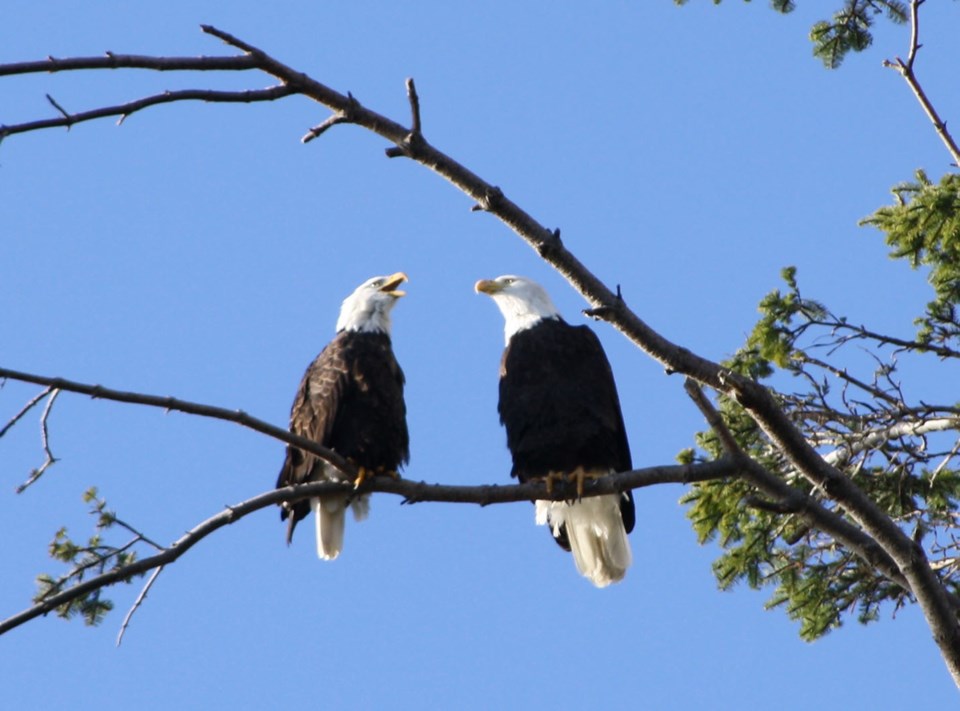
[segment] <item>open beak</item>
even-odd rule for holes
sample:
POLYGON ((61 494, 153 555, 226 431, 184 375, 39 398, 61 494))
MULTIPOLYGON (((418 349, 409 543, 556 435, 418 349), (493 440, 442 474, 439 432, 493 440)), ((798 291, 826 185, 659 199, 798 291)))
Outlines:
POLYGON ((380 287, 380 291, 396 298, 404 296, 406 292, 395 288, 404 282, 408 281, 407 275, 402 272, 398 272, 386 278, 385 283, 380 287))
POLYGON ((474 288, 477 293, 483 293, 491 296, 497 293, 502 289, 501 285, 494 280, 486 280, 482 279, 477 281, 474 288))

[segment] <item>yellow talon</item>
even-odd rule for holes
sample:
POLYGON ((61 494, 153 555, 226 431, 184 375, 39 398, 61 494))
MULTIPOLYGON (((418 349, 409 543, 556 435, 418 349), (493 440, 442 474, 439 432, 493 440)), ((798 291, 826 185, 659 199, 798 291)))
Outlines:
POLYGON ((358 489, 369 477, 373 475, 372 471, 362 466, 358 466, 358 473, 354 483, 354 490, 358 489))
POLYGON ((588 479, 594 480, 601 479, 604 475, 598 472, 587 472, 582 467, 578 467, 568 476, 571 480, 575 481, 576 485, 577 499, 580 500, 583 494, 585 482, 588 479))
POLYGON ((578 467, 573 474, 574 479, 575 477, 576 485, 577 498, 579 501, 582 497, 584 485, 585 473, 582 467, 578 467))
POLYGON ((546 486, 547 494, 552 496, 554 487, 554 483, 558 480, 563 480, 564 476, 562 473, 550 471, 544 479, 546 486))

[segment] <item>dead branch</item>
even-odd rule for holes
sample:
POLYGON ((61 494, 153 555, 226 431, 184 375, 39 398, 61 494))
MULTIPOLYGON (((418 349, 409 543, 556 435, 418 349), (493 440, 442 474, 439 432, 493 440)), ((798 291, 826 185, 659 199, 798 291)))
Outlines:
POLYGON ((53 404, 61 390, 48 388, 44 393, 49 393, 49 397, 43 411, 41 418, 41 440, 45 456, 45 460, 39 468, 33 470, 27 480, 16 488, 16 493, 21 493, 43 475, 48 468, 58 461, 51 451, 49 444, 49 436, 48 419, 52 409, 53 404))
POLYGON ((926 0, 911 0, 911 37, 907 60, 896 57, 894 61, 888 60, 883 61, 884 66, 894 69, 903 77, 934 127, 952 157, 954 166, 960 166, 960 149, 947 128, 946 122, 942 120, 917 79, 914 69, 915 62, 918 51, 922 45, 919 42, 919 8, 926 0))
POLYGON ((20 411, 13 416, 8 421, 0 431, 0 437, 2 437, 23 417, 34 407, 46 397, 50 394, 53 388, 49 387, 39 393, 28 401, 20 411))
POLYGON ((162 71, 242 71, 258 69, 258 65, 253 57, 239 55, 223 57, 160 57, 137 55, 116 54, 112 52, 107 52, 100 56, 69 58, 48 57, 44 60, 4 64, 0 65, 0 76, 6 76, 28 74, 46 74, 67 71, 129 68, 162 71))
MULTIPOLYGON (((235 522, 256 511, 281 503, 320 495, 353 490, 349 483, 323 482, 274 489, 231 506, 195 526, 159 553, 110 570, 44 598, 32 606, 0 622, 0 635, 90 593, 131 579, 174 562, 196 544, 219 529, 235 522)), ((483 506, 494 504, 571 496, 574 492, 555 491, 548 493, 544 483, 534 482, 515 485, 458 486, 431 484, 386 476, 377 476, 367 480, 361 488, 362 493, 377 492, 400 495, 405 503, 426 502, 474 503, 483 506)), ((592 496, 669 483, 687 483, 731 476, 735 471, 729 462, 720 460, 710 463, 653 467, 627 472, 584 483, 584 496, 592 496)))
POLYGON ((295 94, 295 90, 282 85, 259 90, 233 91, 191 90, 169 91, 122 104, 76 113, 69 113, 50 99, 62 115, 58 118, 40 120, 18 124, 0 126, 0 140, 15 134, 49 128, 64 127, 68 129, 75 124, 106 117, 119 116, 121 124, 130 115, 149 107, 181 101, 200 101, 214 103, 251 103, 263 101, 271 101, 295 94))
POLYGON ((163 570, 164 566, 158 566, 152 573, 131 607, 124 618, 117 636, 116 642, 116 646, 120 646, 126 631, 128 628, 133 616, 145 601, 146 597, 159 575, 163 570))
MULTIPOLYGON (((233 422, 309 452, 328 462, 348 475, 355 476, 357 472, 353 465, 335 452, 313 441, 253 417, 240 410, 233 410, 181 400, 176 398, 115 390, 98 385, 91 385, 54 377, 25 373, 0 367, 0 378, 47 386, 50 391, 54 389, 86 395, 92 398, 142 405, 233 422)), ((20 417, 16 416, 12 422, 20 417)))

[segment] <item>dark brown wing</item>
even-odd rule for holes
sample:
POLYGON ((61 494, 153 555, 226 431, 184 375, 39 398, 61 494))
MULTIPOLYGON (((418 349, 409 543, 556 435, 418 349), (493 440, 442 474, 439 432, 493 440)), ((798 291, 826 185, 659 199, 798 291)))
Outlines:
MULTIPOLYGON (((295 397, 290 416, 290 431, 298 435, 309 438, 327 446, 350 375, 341 334, 328 344, 306 370, 295 397)), ((288 445, 285 460, 277 480, 277 487, 324 479, 324 462, 312 454, 288 445)), ((290 543, 295 525, 310 512, 310 505, 306 499, 289 504, 282 504, 281 521, 290 518, 286 540, 290 543)))
MULTIPOLYGON (((403 393, 404 376, 393 354, 389 336, 384 333, 343 332, 337 335, 308 368, 299 388, 291 413, 290 431, 320 443, 368 470, 396 472, 409 458, 409 442, 403 393)), ((285 461, 278 478, 278 486, 326 480, 336 477, 336 472, 316 456, 294 447, 288 447, 285 461)), ((296 523, 309 513, 309 501, 300 501, 283 507, 281 519, 289 518, 288 541, 296 523)))

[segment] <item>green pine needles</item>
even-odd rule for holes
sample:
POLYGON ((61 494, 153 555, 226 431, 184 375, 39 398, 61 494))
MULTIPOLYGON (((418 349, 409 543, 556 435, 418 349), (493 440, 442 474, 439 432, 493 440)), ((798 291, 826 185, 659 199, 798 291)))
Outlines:
MULTIPOLYGON (((878 15, 885 15, 892 23, 903 24, 908 20, 908 11, 907 4, 898 0, 845 0, 842 7, 834 13, 831 19, 817 22, 811 29, 809 36, 812 43, 814 56, 822 60, 826 67, 834 69, 839 67, 849 52, 860 52, 869 47, 873 41, 872 28, 878 15)), ((796 3, 791 0, 771 0, 770 4, 773 9, 784 14, 792 12, 796 7, 796 3)), ((684 5, 689 0, 674 0, 677 5, 684 5)), ((721 0, 713 0, 715 5, 721 4, 721 0)))
POLYGON ((938 184, 934 184, 922 170, 917 170, 915 182, 902 183, 893 188, 896 204, 881 208, 861 223, 877 227, 886 234, 886 243, 892 248, 891 257, 906 259, 913 268, 924 267, 929 269, 929 280, 934 289, 935 298, 927 304, 926 314, 916 320, 920 328, 918 338, 925 343, 938 346, 945 346, 957 341, 960 330, 956 315, 956 305, 960 300, 960 175, 952 173, 945 174, 938 184))
MULTIPOLYGON (((80 584, 87 578, 125 567, 136 560, 136 553, 131 548, 145 538, 135 531, 134 539, 119 548, 103 542, 103 532, 117 524, 128 530, 133 530, 117 518, 115 514, 106 508, 106 501, 98 497, 97 488, 91 488, 84 493, 83 500, 91 505, 90 514, 96 517, 95 532, 85 543, 76 542, 70 538, 66 527, 59 528, 49 546, 49 553, 52 558, 71 566, 69 571, 57 577, 44 573, 37 577, 38 590, 33 602, 40 604, 67 588, 80 584)), ((55 608, 56 614, 66 620, 79 615, 87 625, 97 626, 113 608, 113 603, 102 596, 103 588, 99 587, 55 608)), ((125 579, 128 583, 141 574, 125 579)))
MULTIPOLYGON (((960 595, 960 472, 957 467, 960 406, 954 403, 939 405, 910 400, 899 380, 898 363, 910 358, 930 360, 929 367, 950 366, 960 351, 933 352, 925 342, 880 335, 849 321, 801 295, 794 267, 784 269, 785 291, 774 290, 760 302, 760 319, 742 348, 725 364, 735 372, 778 384, 778 401, 802 433, 824 458, 848 476, 923 549, 948 592, 960 595)), ((810 526, 802 513, 769 500, 744 479, 698 483, 682 499, 700 542, 715 541, 723 551, 712 567, 722 590, 743 582, 755 589, 772 588, 767 608, 781 607, 800 624, 801 637, 810 641, 841 625, 848 614, 865 624, 878 619, 882 605, 888 602, 894 611, 911 600, 909 593, 832 537, 810 526)), ((855 526, 844 510, 795 471, 741 406, 728 398, 719 398, 719 412, 741 450, 794 489, 855 526)), ((682 452, 681 461, 720 459, 725 453, 717 435, 709 430, 696 435, 697 450, 682 452)), ((935 270, 944 266, 944 249, 924 247, 920 260, 935 270)), ((957 330, 947 348, 957 347, 957 330)), ((947 220, 943 215, 933 221, 938 225, 947 220)))

